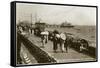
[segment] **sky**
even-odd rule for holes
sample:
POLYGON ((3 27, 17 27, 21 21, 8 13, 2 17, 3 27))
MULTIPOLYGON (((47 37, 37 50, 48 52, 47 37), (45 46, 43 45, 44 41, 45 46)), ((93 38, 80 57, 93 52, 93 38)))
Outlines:
POLYGON ((66 21, 74 25, 96 25, 96 8, 94 7, 87 7, 71 6, 67 6, 57 5, 53 5, 37 4, 31 4, 21 3, 17 3, 16 10, 16 22, 18 23, 20 21, 27 21, 31 22, 31 18, 32 19, 32 23, 35 23, 37 17, 37 20, 41 20, 41 22, 44 22, 50 24, 61 24, 61 23, 66 21))

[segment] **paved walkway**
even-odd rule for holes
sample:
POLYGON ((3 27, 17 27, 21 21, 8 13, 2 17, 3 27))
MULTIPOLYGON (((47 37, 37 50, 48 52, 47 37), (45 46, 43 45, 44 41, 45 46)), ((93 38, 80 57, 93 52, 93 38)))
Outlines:
MULTIPOLYGON (((46 44, 44 48, 40 47, 42 46, 41 41, 42 40, 38 37, 33 35, 31 35, 30 34, 29 39, 32 43, 34 43, 43 50, 53 57, 57 60, 57 62, 63 63, 64 62, 74 62, 87 61, 94 61, 95 59, 89 56, 82 53, 80 53, 70 48, 69 50, 68 48, 68 53, 61 53, 59 48, 56 54, 55 52, 54 54, 53 49, 53 43, 50 41, 46 44)), ((59 46, 59 45, 58 44, 58 46, 59 46)))

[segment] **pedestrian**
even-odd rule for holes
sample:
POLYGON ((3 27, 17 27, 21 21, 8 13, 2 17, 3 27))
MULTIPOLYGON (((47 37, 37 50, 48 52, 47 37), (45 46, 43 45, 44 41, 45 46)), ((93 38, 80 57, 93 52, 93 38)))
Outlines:
POLYGON ((42 46, 44 49, 45 43, 45 35, 41 35, 41 38, 42 46))
POLYGON ((68 49, 71 47, 73 47, 74 43, 73 45, 73 40, 74 40, 72 36, 68 36, 66 33, 66 39, 64 44, 65 50, 66 48, 66 53, 68 53, 68 49))
POLYGON ((57 46, 59 42, 59 36, 60 36, 58 31, 56 30, 54 30, 53 33, 53 40, 52 38, 53 44, 53 48, 54 52, 57 52, 58 46, 57 46))
POLYGON ((66 39, 64 45, 66 52, 67 54, 68 52, 69 41, 70 40, 66 39))
POLYGON ((42 34, 41 35, 42 46, 43 48, 48 41, 48 36, 49 32, 45 31, 40 33, 42 34))
POLYGON ((32 33, 33 30, 31 26, 30 30, 32 35, 33 31, 32 33))
POLYGON ((64 46, 66 38, 66 35, 63 33, 61 33, 60 36, 60 48, 61 52, 64 52, 65 50, 64 46))

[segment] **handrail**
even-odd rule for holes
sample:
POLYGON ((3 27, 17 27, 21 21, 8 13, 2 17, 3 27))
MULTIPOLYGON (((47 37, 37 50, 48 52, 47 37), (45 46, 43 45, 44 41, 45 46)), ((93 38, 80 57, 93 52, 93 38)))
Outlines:
POLYGON ((21 41, 28 50, 37 61, 39 63, 56 63, 57 62, 54 58, 50 56, 44 51, 38 47, 29 40, 24 36, 19 33, 16 34, 19 36, 21 41))

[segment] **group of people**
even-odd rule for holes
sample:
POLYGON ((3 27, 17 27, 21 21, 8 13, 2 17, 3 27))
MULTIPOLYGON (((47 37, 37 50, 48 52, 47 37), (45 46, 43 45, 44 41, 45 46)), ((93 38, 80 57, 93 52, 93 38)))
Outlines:
POLYGON ((59 33, 59 31, 55 30, 51 33, 50 33, 46 31, 43 32, 45 33, 41 32, 41 33, 42 47, 43 45, 43 48, 48 41, 48 39, 52 40, 53 44, 53 51, 56 52, 57 52, 58 48, 60 48, 60 51, 63 52, 68 52, 68 46, 67 42, 68 44, 67 39, 65 33, 59 33))
POLYGON ((53 40, 53 48, 54 52, 58 52, 57 51, 59 45, 61 52, 65 52, 65 49, 67 53, 68 49, 67 50, 68 46, 64 46, 67 45, 65 43, 66 39, 66 35, 64 33, 60 33, 56 30, 54 30, 53 35, 54 33, 53 37, 52 42, 53 40))
MULTIPOLYGON (((38 37, 41 37, 41 41, 42 45, 41 43, 42 47, 45 47, 46 43, 48 43, 48 40, 51 40, 53 44, 53 51, 56 52, 58 51, 58 48, 60 48, 60 51, 63 52, 68 52, 68 48, 71 47, 76 49, 80 51, 83 51, 81 50, 85 48, 88 49, 88 45, 89 45, 87 41, 87 40, 80 38, 76 38, 72 37, 68 34, 67 34, 63 32, 59 32, 58 30, 50 31, 52 32, 48 31, 45 30, 39 33, 42 35, 38 37), (69 37, 67 36, 69 35, 69 37)), ((26 32, 25 28, 19 27, 18 26, 17 32, 19 32, 23 35, 27 37, 30 31, 26 32)))

